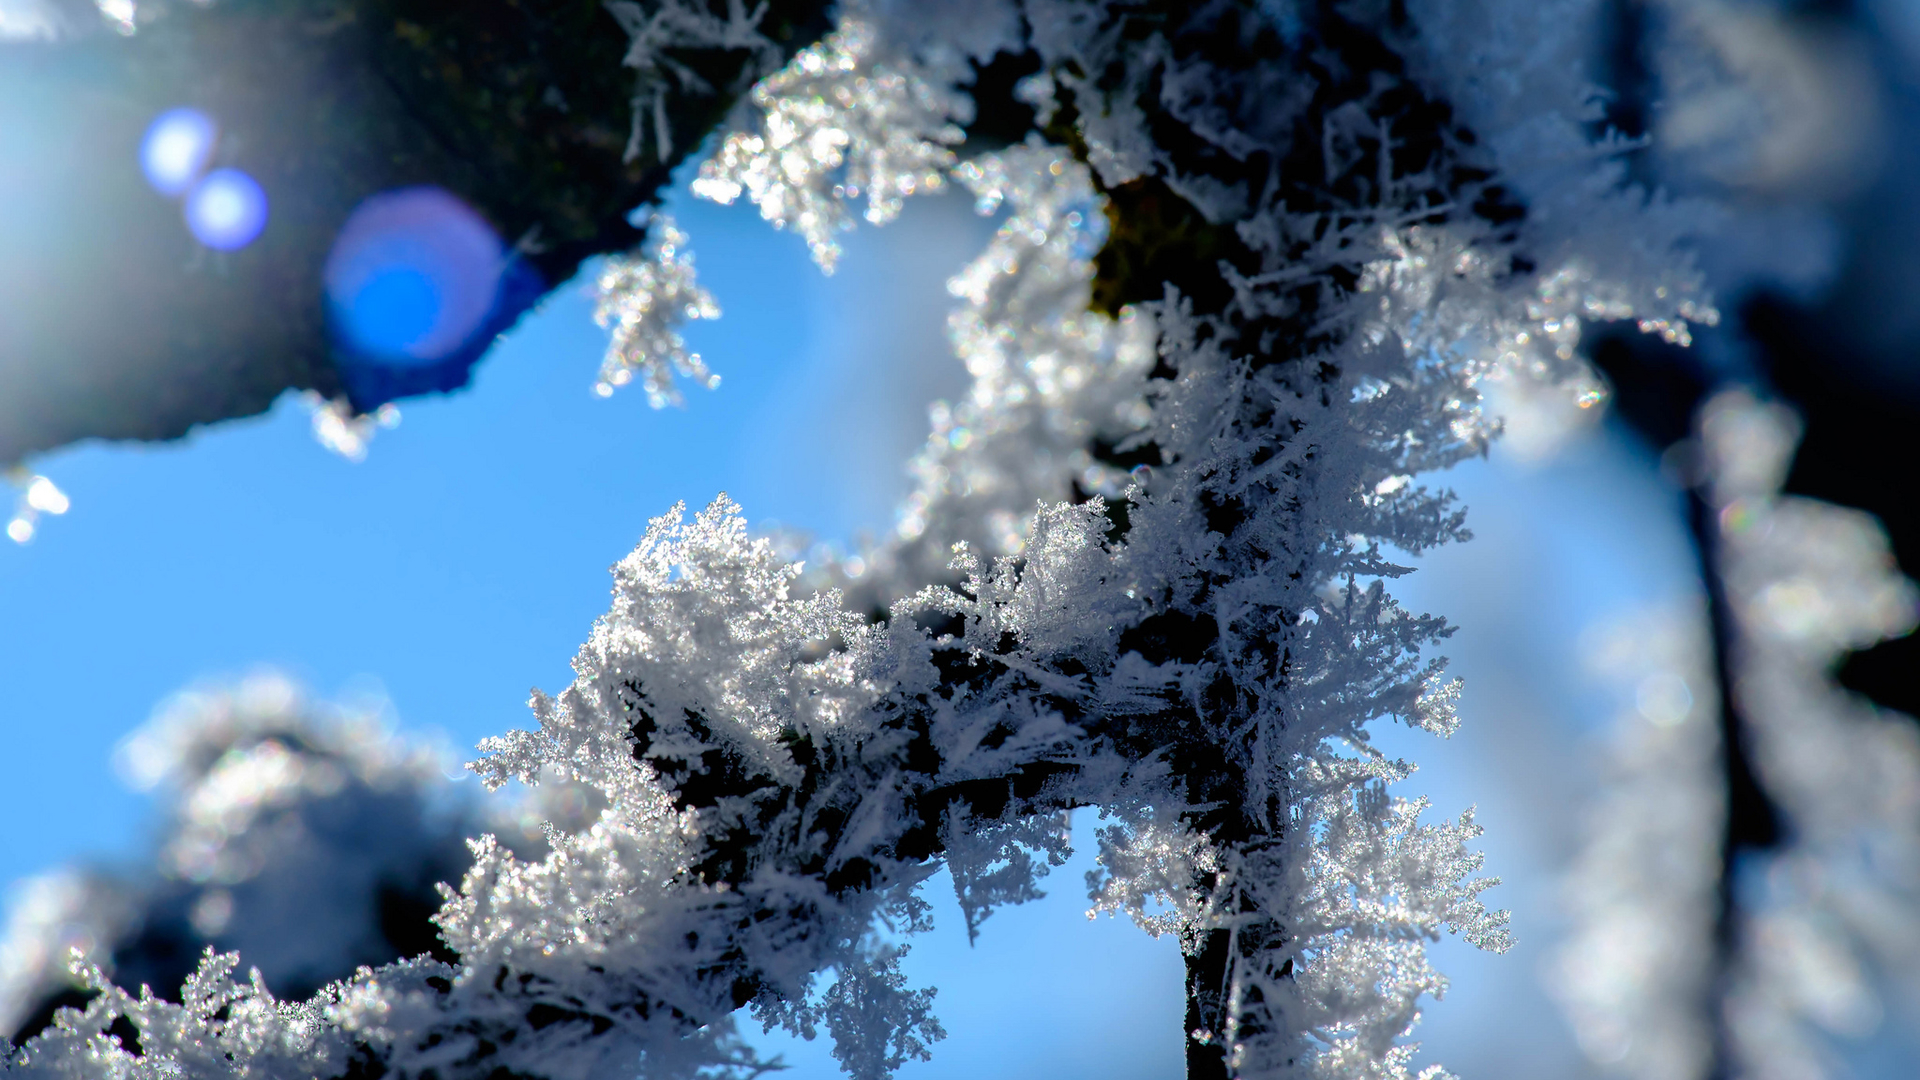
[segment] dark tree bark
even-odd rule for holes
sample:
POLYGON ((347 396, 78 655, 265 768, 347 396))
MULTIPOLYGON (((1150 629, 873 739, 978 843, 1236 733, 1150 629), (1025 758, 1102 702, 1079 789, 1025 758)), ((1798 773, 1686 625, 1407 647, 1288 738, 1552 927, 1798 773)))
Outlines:
POLYGON ((636 72, 622 66, 629 38, 600 0, 228 0, 209 8, 177 3, 129 38, 101 32, 59 42, 0 45, 0 126, 10 144, 0 166, 0 465, 83 438, 167 439, 205 423, 262 412, 289 387, 344 395, 363 411, 398 397, 457 388, 495 336, 591 255, 628 248, 643 239, 627 214, 657 196, 674 166, 697 148, 765 68, 815 40, 829 28, 826 0, 770 0, 761 30, 778 45, 778 57, 714 50, 671 54, 707 85, 666 95, 672 147, 663 161, 653 139, 639 155, 628 155, 636 72), (329 342, 320 273, 339 227, 363 198, 382 191, 427 183, 449 190, 478 210, 517 253, 490 318, 464 349, 429 366, 401 369, 355 364, 329 342), (242 168, 261 182, 272 204, 268 227, 255 244, 223 256, 198 247, 182 224, 179 205, 146 188, 136 161, 145 128, 165 108, 198 107, 222 126, 215 163, 242 168))

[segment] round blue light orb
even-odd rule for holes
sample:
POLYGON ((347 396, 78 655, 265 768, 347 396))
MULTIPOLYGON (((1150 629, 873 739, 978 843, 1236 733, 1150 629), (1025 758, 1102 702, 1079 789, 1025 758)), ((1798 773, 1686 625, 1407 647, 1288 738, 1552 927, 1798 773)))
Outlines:
POLYGON ((142 170, 149 184, 162 195, 176 197, 187 191, 201 175, 211 155, 217 136, 217 127, 212 119, 198 110, 183 107, 169 110, 156 117, 148 127, 141 146, 140 159, 142 170))
POLYGON ((506 265, 506 250, 492 227, 472 208, 443 189, 423 185, 371 196, 353 212, 337 238, 325 269, 325 285, 331 319, 345 346, 363 358, 399 366, 426 366, 455 355, 482 330, 496 303, 506 265))
POLYGON ((212 171, 192 189, 186 198, 185 213, 188 228, 202 245, 218 251, 236 251, 252 243, 263 232, 268 216, 268 201, 264 190, 251 176, 237 169, 223 168, 212 171))

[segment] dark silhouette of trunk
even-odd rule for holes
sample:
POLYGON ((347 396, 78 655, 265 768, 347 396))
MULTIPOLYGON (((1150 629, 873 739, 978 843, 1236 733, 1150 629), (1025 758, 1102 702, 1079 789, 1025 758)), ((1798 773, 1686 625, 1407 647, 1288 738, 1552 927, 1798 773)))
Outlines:
POLYGON ((1226 1058, 1225 1033, 1226 992, 1230 960, 1230 934, 1223 930, 1212 930, 1195 935, 1196 940, 1185 943, 1186 999, 1184 1038, 1187 1080, 1227 1080, 1231 1075, 1226 1058))
POLYGON ((1774 848, 1782 841, 1785 825, 1780 812, 1763 788, 1753 766, 1744 722, 1740 716, 1739 686, 1733 667, 1740 643, 1725 588, 1718 537, 1718 514, 1701 487, 1695 487, 1688 495, 1689 524, 1708 596, 1714 672, 1719 689, 1722 775, 1727 798, 1725 823, 1721 840, 1718 891, 1713 940, 1713 970, 1706 1010, 1713 1036, 1712 1078, 1729 1080, 1737 1074, 1724 1006, 1731 988, 1739 949, 1740 914, 1736 892, 1738 862, 1750 853, 1774 848))

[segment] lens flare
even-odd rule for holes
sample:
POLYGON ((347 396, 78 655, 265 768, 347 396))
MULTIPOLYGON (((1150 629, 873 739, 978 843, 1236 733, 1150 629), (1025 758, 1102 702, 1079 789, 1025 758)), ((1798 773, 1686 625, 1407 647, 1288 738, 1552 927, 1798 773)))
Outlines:
POLYGON ((137 31, 138 23, 137 5, 134 0, 95 0, 96 7, 117 32, 125 36, 131 36, 137 31))
POLYGON ((372 196, 356 209, 337 238, 324 273, 330 316, 344 345, 362 357, 398 366, 428 365, 455 354, 482 330, 495 305, 506 266, 505 249, 496 233, 479 214, 447 191, 433 187, 413 187, 372 196))
POLYGON ((183 194, 198 180, 210 157, 217 135, 217 127, 212 119, 200 111, 189 108, 176 108, 163 113, 149 125, 141 146, 140 157, 142 169, 150 185, 162 195, 173 197, 183 194))
POLYGON ((268 201, 264 190, 252 177, 236 169, 224 168, 209 173, 188 195, 185 206, 186 221, 191 232, 206 247, 220 251, 236 251, 252 243, 263 232, 268 216, 268 201))

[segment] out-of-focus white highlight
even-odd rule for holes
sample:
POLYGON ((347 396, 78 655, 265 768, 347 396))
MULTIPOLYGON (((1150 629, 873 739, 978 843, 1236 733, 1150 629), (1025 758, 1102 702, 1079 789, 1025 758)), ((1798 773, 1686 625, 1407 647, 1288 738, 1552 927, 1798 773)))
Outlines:
POLYGON ((1643 678, 1636 689, 1636 707, 1641 716, 1659 726, 1666 727, 1680 723, 1691 713, 1694 699, 1686 679, 1672 672, 1660 671, 1643 678))
POLYGON ((187 196, 185 212, 188 227, 198 241, 207 247, 219 251, 234 251, 246 247, 259 237, 267 224, 268 202, 264 189, 252 177, 236 169, 222 168, 209 173, 187 196))
POLYGON ((27 489, 26 498, 28 505, 36 510, 56 515, 65 513, 70 506, 70 499, 45 477, 35 477, 27 489))
POLYGON ((18 545, 31 541, 38 531, 38 520, 41 515, 62 515, 71 507, 71 500, 47 476, 28 476, 22 471, 9 477, 20 492, 13 515, 6 525, 6 535, 18 545))
POLYGON ((0 0, 0 41, 50 40, 58 36, 58 28, 53 11, 41 0, 0 0))
POLYGON ((142 170, 150 185, 159 193, 170 197, 179 196, 190 189, 205 168, 217 138, 217 126, 211 118, 199 110, 183 107, 165 111, 149 125, 141 146, 140 157, 142 170))
POLYGON ((112 28, 123 35, 130 36, 136 32, 138 11, 135 0, 96 0, 96 7, 112 28))
POLYGON ((301 394, 301 403, 310 412, 313 437, 325 449, 356 464, 365 460, 372 440, 378 430, 397 427, 401 418, 399 407, 392 403, 383 404, 369 414, 357 414, 345 398, 327 399, 316 392, 306 391, 301 394))

